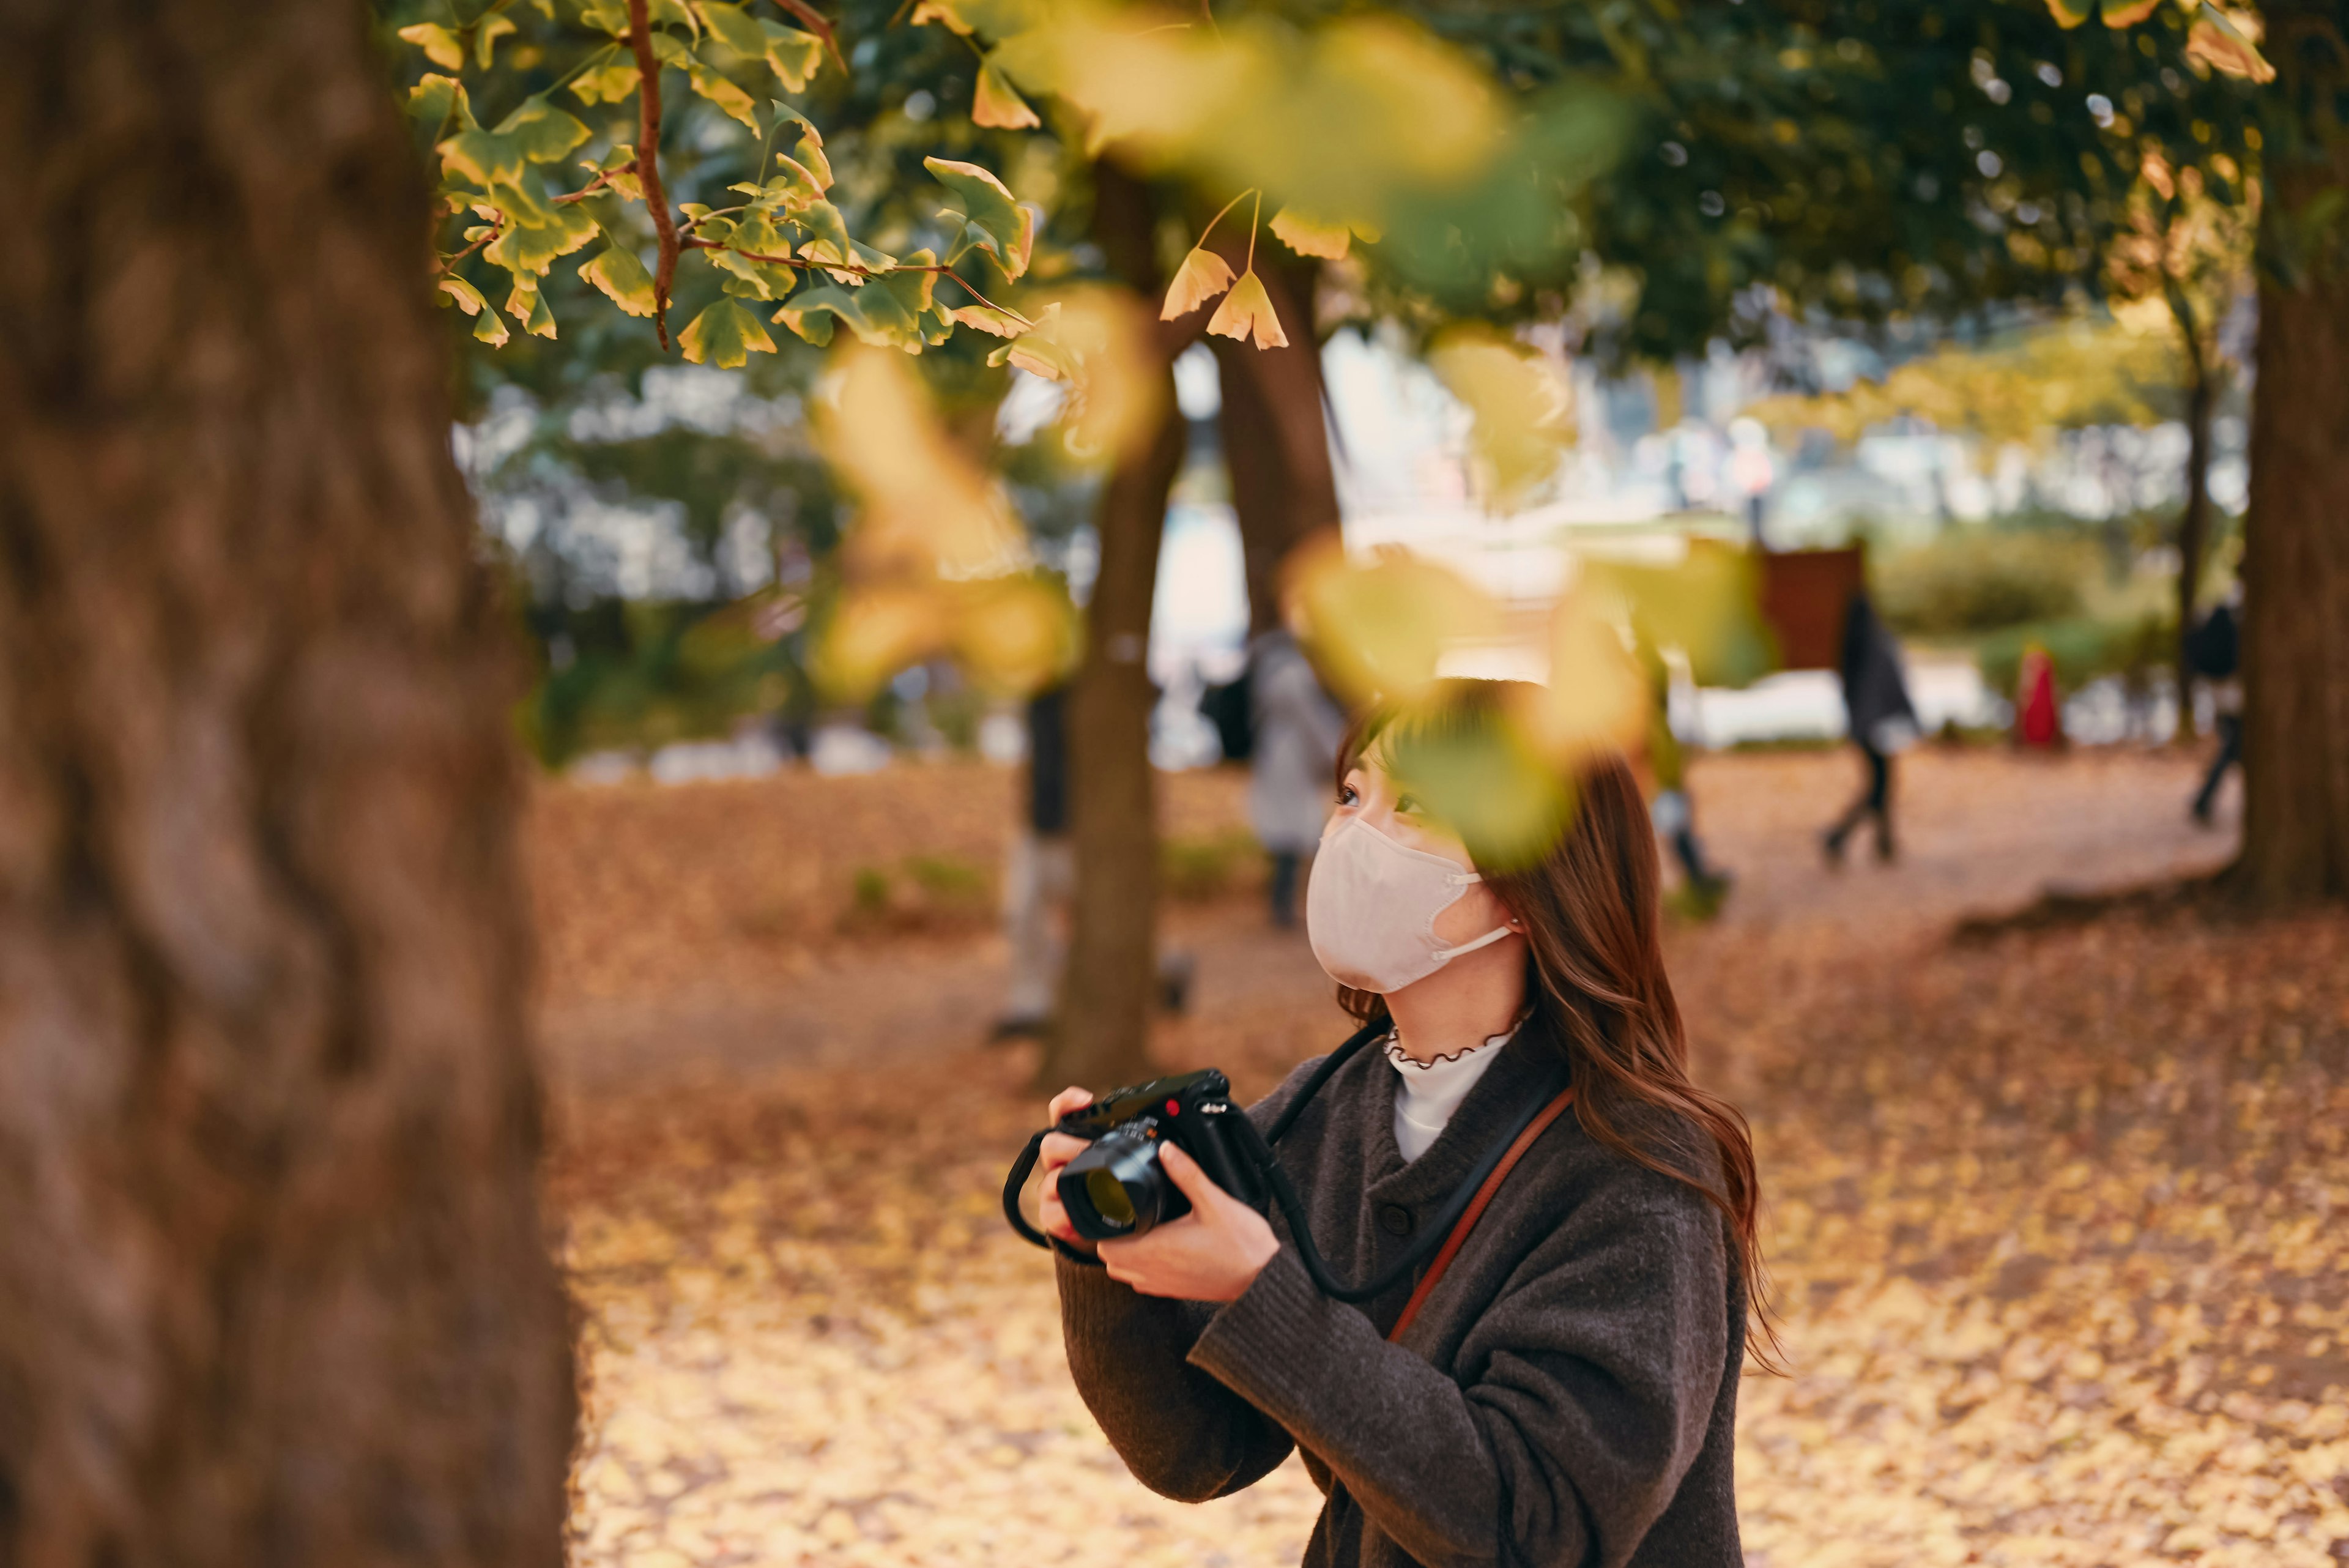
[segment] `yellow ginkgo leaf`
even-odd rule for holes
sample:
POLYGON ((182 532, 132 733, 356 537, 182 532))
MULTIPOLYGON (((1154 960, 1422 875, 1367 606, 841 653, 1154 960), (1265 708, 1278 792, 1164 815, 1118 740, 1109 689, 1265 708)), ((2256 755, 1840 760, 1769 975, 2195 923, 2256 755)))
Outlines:
POLYGON ((2213 7, 2207 7, 2189 31, 2187 47, 2189 57, 2199 58, 2218 71, 2263 84, 2274 78, 2275 70, 2260 51, 2249 32, 2233 18, 2213 7))
POLYGON ((1040 124, 1038 115, 992 61, 982 64, 978 78, 971 117, 973 124, 982 127, 1012 130, 1038 128, 1040 124))
POLYGON ((1229 288, 1235 276, 1226 261, 1214 253, 1195 246, 1185 258, 1168 289, 1160 314, 1161 320, 1174 320, 1194 311, 1229 288))
POLYGON ((1252 340, 1260 350, 1288 346, 1288 340, 1263 283, 1251 268, 1237 281, 1206 328, 1210 333, 1245 341, 1252 340))
POLYGON ((1352 234, 1345 224, 1325 223, 1299 214, 1292 208, 1284 207, 1271 221, 1270 227, 1274 234, 1299 254, 1330 260, 1342 259, 1350 253, 1352 234))

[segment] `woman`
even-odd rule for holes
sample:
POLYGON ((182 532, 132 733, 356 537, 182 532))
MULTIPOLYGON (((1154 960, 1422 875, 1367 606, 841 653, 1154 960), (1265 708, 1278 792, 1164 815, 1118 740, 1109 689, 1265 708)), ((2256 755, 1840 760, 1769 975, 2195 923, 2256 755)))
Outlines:
MULTIPOLYGON (((1053 1195, 1053 1174, 1083 1146, 1061 1136, 1045 1143, 1044 1227, 1069 1246, 1058 1268, 1069 1356, 1081 1392, 1133 1472, 1162 1494, 1199 1501, 1252 1484, 1299 1446, 1327 1501, 1306 1554, 1307 1564, 1740 1564, 1731 1449, 1748 1303, 1756 1282, 1754 1165, 1743 1118, 1688 1081, 1682 1023, 1660 959, 1656 848, 1635 781, 1612 755, 1576 770, 1570 828, 1515 869, 1479 855, 1414 797, 1415 759, 1506 752, 1507 711, 1532 691, 1510 682, 1447 682, 1431 714, 1371 722, 1349 739, 1307 909, 1313 946, 1356 1017, 1391 1026, 1381 1050, 1361 1050, 1321 1088, 1278 1146, 1320 1250, 1339 1276, 1363 1282, 1402 1252, 1529 1104, 1573 1087, 1573 1103, 1515 1167, 1398 1344, 1386 1339, 1413 1289, 1409 1278, 1358 1309, 1320 1293, 1284 1227, 1218 1191, 1177 1148, 1161 1156, 1195 1212, 1135 1239, 1101 1243, 1093 1268, 1053 1195)), ((1249 1116, 1269 1126, 1314 1066, 1309 1062, 1249 1116)), ((1052 1101, 1054 1117, 1090 1100, 1074 1088, 1052 1101)))

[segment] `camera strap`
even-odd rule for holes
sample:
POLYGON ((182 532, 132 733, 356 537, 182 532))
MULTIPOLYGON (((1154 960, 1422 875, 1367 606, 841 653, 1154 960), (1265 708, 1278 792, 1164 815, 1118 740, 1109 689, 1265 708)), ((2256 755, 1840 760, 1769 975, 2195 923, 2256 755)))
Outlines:
POLYGON ((1576 1091, 1570 1085, 1555 1096, 1511 1143, 1496 1166, 1489 1172, 1413 1292, 1395 1324, 1385 1337, 1399 1344, 1434 1287, 1447 1271, 1465 1240, 1516 1163, 1546 1130, 1572 1103, 1576 1091))

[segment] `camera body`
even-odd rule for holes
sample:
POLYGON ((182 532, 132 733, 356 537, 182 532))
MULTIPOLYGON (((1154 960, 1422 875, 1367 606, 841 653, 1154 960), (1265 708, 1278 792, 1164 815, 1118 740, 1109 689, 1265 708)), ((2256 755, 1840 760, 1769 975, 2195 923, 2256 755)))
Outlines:
POLYGON ((1163 1168, 1159 1153, 1167 1141, 1179 1145, 1221 1189, 1263 1212, 1269 1203, 1264 1182, 1245 1153, 1239 1124, 1246 1113, 1230 1099, 1230 1086, 1223 1073, 1209 1068, 1119 1089, 1061 1118, 1053 1130, 1087 1140, 1090 1146, 1064 1167, 1058 1179, 1057 1191, 1077 1234, 1094 1241, 1137 1237, 1191 1210, 1191 1203, 1163 1168))

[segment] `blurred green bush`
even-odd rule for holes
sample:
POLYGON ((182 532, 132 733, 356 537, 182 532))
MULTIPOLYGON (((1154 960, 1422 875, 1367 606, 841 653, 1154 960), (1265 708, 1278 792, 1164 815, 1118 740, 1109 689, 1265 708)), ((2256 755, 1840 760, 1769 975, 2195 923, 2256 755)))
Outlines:
POLYGON ((2106 675, 2143 682, 2169 663, 2174 653, 2175 617, 2164 613, 2108 617, 2077 616, 2009 628, 1985 637, 1976 646, 1976 663, 1984 683, 1993 691, 2011 698, 2017 691, 2023 651, 2033 644, 2045 648, 2054 662, 2059 689, 2069 693, 2106 675))
POLYGON ((1871 556, 1869 576, 1878 612, 1895 631, 1911 637, 1958 638, 2029 624, 2064 621, 2079 617, 2107 570, 2103 545, 2083 532, 1966 526, 1951 528, 1929 540, 1871 556))
POLYGON ((1230 827, 1208 836, 1167 838, 1160 846, 1161 891, 1168 898, 1185 902, 1207 902, 1238 889, 1254 887, 1262 880, 1265 864, 1263 852, 1252 833, 1243 827, 1230 827))

